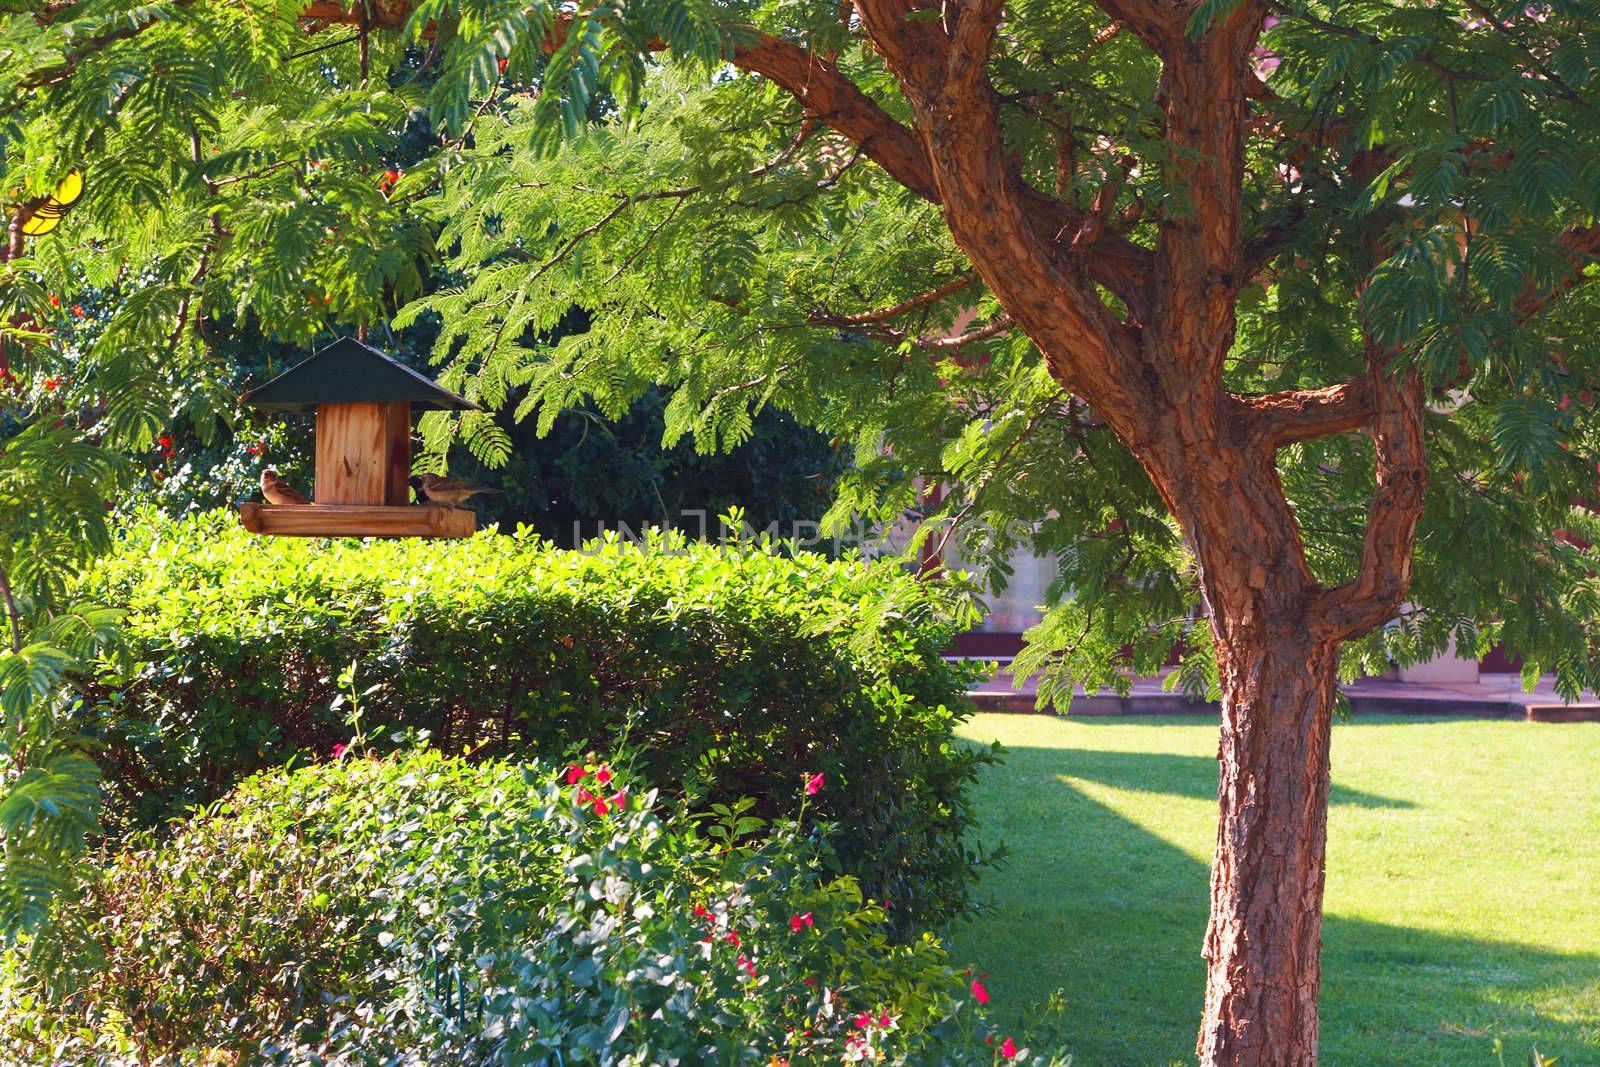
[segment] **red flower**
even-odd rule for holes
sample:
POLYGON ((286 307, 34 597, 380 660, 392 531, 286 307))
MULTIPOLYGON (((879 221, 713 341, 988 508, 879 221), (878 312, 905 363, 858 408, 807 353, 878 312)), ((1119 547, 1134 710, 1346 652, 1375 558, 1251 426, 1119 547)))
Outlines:
POLYGON ((587 804, 596 799, 595 795, 589 792, 586 788, 580 787, 577 792, 576 796, 579 804, 587 804))
POLYGON ((979 1004, 987 1004, 990 999, 990 995, 985 987, 980 980, 974 979, 971 984, 972 993, 974 997, 979 1004))
POLYGON ((1006 1037, 1001 1046, 1001 1054, 1003 1058, 1010 1059, 1015 1058, 1018 1053, 1018 1049, 1012 1038, 1006 1037))
POLYGON ((810 987, 815 987, 817 983, 815 977, 808 977, 803 980, 803 984, 810 987))
POLYGON ((569 766, 566 773, 566 783, 569 785, 575 784, 587 775, 587 771, 579 765, 574 764, 569 766))
POLYGON ((52 307, 60 307, 60 301, 59 296, 52 294, 49 297, 49 301, 52 307))
POLYGON ((609 809, 607 800, 603 797, 595 796, 593 807, 596 815, 604 815, 608 813, 609 809))
POLYGON ((808 775, 805 780, 805 793, 809 796, 814 796, 824 787, 824 774, 820 772, 814 775, 808 775))
POLYGON ((756 977, 756 969, 754 964, 745 956, 741 954, 738 958, 737 965, 738 967, 747 971, 752 978, 756 977))
POLYGON ((602 765, 597 771, 595 776, 597 781, 602 785, 608 784, 612 779, 612 775, 607 765, 602 765))
POLYGON ((803 914, 796 914, 791 917, 790 924, 792 931, 798 932, 804 927, 810 927, 814 925, 812 912, 808 912, 803 914))
POLYGON ((500 58, 497 65, 499 73, 504 73, 507 67, 508 60, 504 58, 500 58))
POLYGON ((878 1024, 884 1028, 891 1027, 892 1021, 890 1014, 885 1010, 882 1014, 878 1024))
POLYGON ((869 1013, 862 1012, 854 1019, 854 1025, 858 1028, 865 1028, 872 1024, 872 1019, 869 1013))
POLYGON ((261 455, 264 451, 264 444, 258 441, 251 444, 247 447, 247 453, 253 455, 261 455))
POLYGON ((85 315, 84 309, 78 305, 74 305, 71 310, 75 316, 82 319, 85 315))
POLYGON ((711 916, 711 912, 703 905, 696 904, 693 913, 697 918, 708 918, 711 916))
POLYGON ((626 791, 620 790, 612 795, 609 801, 610 805, 620 810, 623 808, 626 797, 626 791))
POLYGON ((54 376, 45 380, 44 387, 48 390, 55 390, 58 386, 59 382, 54 376))
POLYGON ((741 943, 739 936, 735 931, 729 931, 727 934, 725 939, 738 947, 741 943))
POLYGON ((340 759, 347 750, 347 746, 341 743, 339 744, 335 744, 332 749, 332 755, 334 759, 340 759))
POLYGON ((171 437, 167 435, 163 435, 158 438, 158 443, 161 448, 170 452, 173 446, 173 441, 171 437))

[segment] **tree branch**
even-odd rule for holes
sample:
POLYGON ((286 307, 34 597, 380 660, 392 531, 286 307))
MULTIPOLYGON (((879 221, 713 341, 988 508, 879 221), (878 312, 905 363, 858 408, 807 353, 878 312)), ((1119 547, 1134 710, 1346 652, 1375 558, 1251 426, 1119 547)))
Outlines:
POLYGON ((1263 439, 1274 449, 1290 444, 1358 429, 1368 424, 1376 412, 1370 380, 1364 378, 1337 385, 1319 388, 1290 390, 1255 396, 1229 394, 1236 409, 1236 416, 1247 421, 1249 434, 1263 439))
POLYGON ((3 603, 9 620, 11 633, 11 648, 14 653, 20 653, 24 645, 20 612, 7 574, 3 567, 0 567, 0 599, 3 603))
POLYGON ((883 322, 935 303, 948 296, 974 286, 978 281, 972 277, 961 277, 927 292, 892 306, 867 312, 844 315, 828 315, 829 323, 840 326, 860 325, 883 322))
MULTIPOLYGON (((1298 19, 1318 29, 1341 36, 1365 41, 1374 48, 1389 50, 1394 47, 1394 42, 1385 40, 1365 30, 1328 21, 1299 8, 1291 8, 1279 3, 1272 3, 1272 9, 1282 17, 1298 19)), ((1497 79, 1488 75, 1448 67, 1439 62, 1429 50, 1417 50, 1411 54, 1411 59, 1443 78, 1450 80, 1464 80, 1489 83, 1497 79)))
MULTIPOLYGON (((1132 30, 1154 51, 1163 56, 1176 44, 1181 44, 1189 14, 1188 5, 1162 3, 1157 0, 1095 0, 1096 5, 1114 21, 1114 26, 1122 26, 1132 30)), ((1101 37, 1096 35, 1096 43, 1100 43, 1101 37)))
POLYGON ((1170 161, 1168 181, 1187 202, 1188 212, 1163 219, 1157 241, 1158 284, 1166 288, 1167 325, 1182 323, 1183 335, 1164 356, 1174 372, 1195 374, 1217 382, 1233 336, 1233 299, 1242 276, 1242 190, 1252 71, 1249 58, 1267 11, 1263 0, 1246 0, 1219 16, 1197 40, 1180 28, 1180 37, 1165 48, 1161 88, 1170 161))
POLYGON ((1007 332, 1013 324, 1010 315, 1002 314, 989 324, 958 336, 925 340, 914 340, 911 344, 920 349, 938 351, 955 350, 975 342, 1007 332))
POLYGON ((1309 617, 1338 641, 1361 635, 1389 619, 1398 608, 1410 583, 1416 528, 1422 515, 1427 474, 1426 444, 1423 424, 1424 394, 1419 373, 1410 369, 1396 378, 1389 374, 1390 354, 1380 353, 1368 342, 1368 384, 1375 406, 1371 432, 1376 452, 1376 491, 1369 513, 1360 568, 1356 579, 1321 594, 1309 617))
MULTIPOLYGON (((102 33, 85 38, 78 47, 65 57, 64 61, 56 66, 42 69, 18 83, 18 89, 29 90, 43 88, 69 78, 82 60, 116 42, 134 37, 166 21, 165 15, 158 14, 141 21, 132 21, 102 33)), ((194 0, 173 0, 173 8, 185 8, 192 4, 194 0)))
MULTIPOLYGON (((767 78, 794 95, 811 121, 821 122, 857 145, 894 180, 920 198, 940 205, 944 201, 924 137, 895 119, 830 60, 790 41, 748 29, 729 60, 738 69, 767 78)), ((920 79, 930 77, 931 63, 941 63, 948 50, 947 40, 934 23, 904 17, 921 10, 906 0, 864 0, 860 8, 864 22, 871 16, 886 22, 881 35, 873 33, 873 44, 901 55, 920 79)), ((1089 277, 1118 296, 1136 313, 1146 305, 1145 287, 1151 265, 1151 253, 1122 235, 1108 233, 1098 242, 1095 256, 1086 257, 1089 277)), ((1085 213, 1018 182, 1017 193, 1025 213, 1053 233, 1076 233, 1085 213)), ((322 25, 357 23, 360 13, 334 0, 312 0, 302 11, 302 19, 322 25)), ((368 26, 394 29, 404 25, 414 0, 379 0, 372 6, 368 26)), ((548 52, 563 43, 574 16, 560 15, 543 45, 548 52)), ((1002 0, 980 0, 995 8, 995 18, 1002 0)))

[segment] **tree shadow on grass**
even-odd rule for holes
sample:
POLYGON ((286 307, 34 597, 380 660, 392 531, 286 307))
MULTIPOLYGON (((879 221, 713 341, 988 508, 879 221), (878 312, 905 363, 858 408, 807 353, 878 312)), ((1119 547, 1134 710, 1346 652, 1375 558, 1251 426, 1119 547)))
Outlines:
MULTIPOLYGON (((1218 764, 1216 759, 1182 754, 1150 753, 1068 748, 1014 750, 1044 754, 1048 760, 1048 773, 1086 779, 1117 789, 1150 792, 1215 801, 1218 787, 1218 764)), ((1330 806, 1351 805, 1367 808, 1413 808, 1413 804, 1407 800, 1384 797, 1349 788, 1334 782, 1330 790, 1330 806)), ((1011 763, 1013 750, 1008 748, 1007 762, 1011 763)))
MULTIPOLYGON (((978 795, 986 839, 1003 839, 1011 851, 1008 864, 986 876, 979 895, 993 899, 993 910, 954 933, 953 957, 988 973, 996 1020, 1020 1031, 1027 1010, 1062 990, 1067 1044, 1077 1067, 1159 1067, 1190 1063, 1204 986, 1204 965, 1199 953, 1208 916, 1208 864, 1096 800, 1085 791, 1101 786, 1158 793, 1190 808, 1177 817, 1214 822, 1214 811, 1193 801, 1215 801, 1216 762, 1199 757, 1054 748, 1010 748, 1004 765, 989 772, 978 795)), ((1600 955, 1575 955, 1329 915, 1324 922, 1322 1061, 1325 1067, 1495 1067, 1494 1039, 1504 1039, 1507 1064, 1521 1065, 1535 1043, 1545 1056, 1560 1054, 1563 1067, 1600 1066, 1600 955)), ((1403 809, 1410 805, 1335 787, 1332 803, 1403 809)))

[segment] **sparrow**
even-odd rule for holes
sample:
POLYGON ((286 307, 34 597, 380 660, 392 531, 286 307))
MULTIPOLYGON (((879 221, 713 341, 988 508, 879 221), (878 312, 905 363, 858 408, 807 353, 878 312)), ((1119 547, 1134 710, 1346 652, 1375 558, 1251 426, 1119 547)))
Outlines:
POLYGON ((444 478, 430 473, 410 478, 410 484, 420 497, 430 501, 465 510, 465 501, 475 494, 498 494, 500 490, 479 485, 460 479, 444 478))
POLYGON ((304 505, 312 503, 309 499, 278 476, 277 471, 265 468, 260 474, 260 489, 268 503, 276 505, 304 505))

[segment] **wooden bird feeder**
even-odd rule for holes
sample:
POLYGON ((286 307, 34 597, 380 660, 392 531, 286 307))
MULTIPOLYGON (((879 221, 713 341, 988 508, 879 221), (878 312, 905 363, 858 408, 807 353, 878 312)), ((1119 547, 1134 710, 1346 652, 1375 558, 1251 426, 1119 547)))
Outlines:
POLYGON ((345 336, 242 398, 242 402, 265 410, 294 412, 316 410, 314 503, 287 505, 247 502, 240 505, 241 523, 252 533, 297 536, 467 537, 476 531, 476 515, 468 510, 410 504, 408 490, 411 471, 411 418, 413 410, 482 410, 475 404, 443 389, 424 376, 355 339, 345 336))

